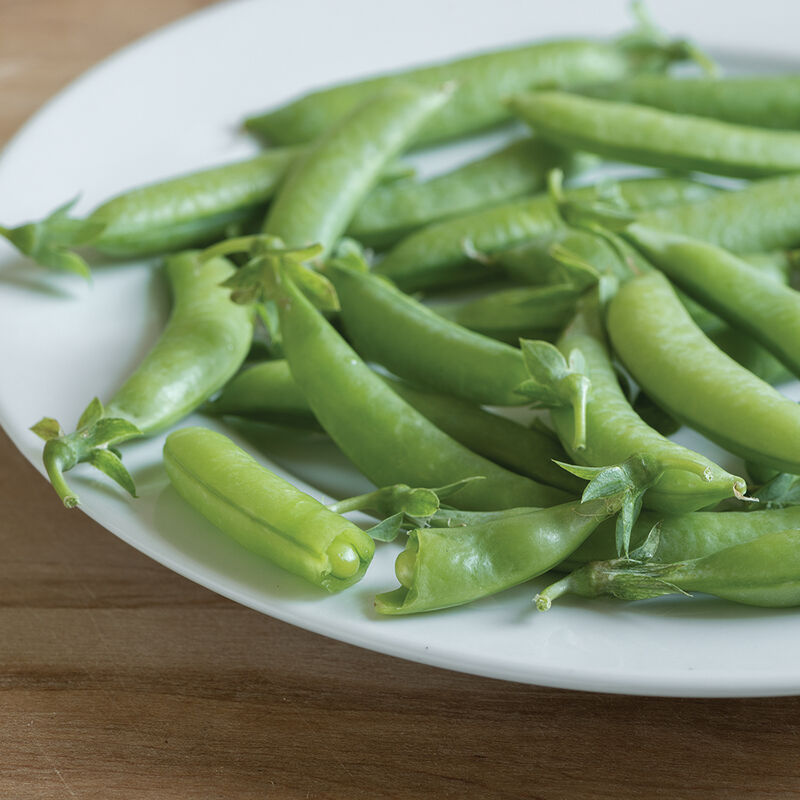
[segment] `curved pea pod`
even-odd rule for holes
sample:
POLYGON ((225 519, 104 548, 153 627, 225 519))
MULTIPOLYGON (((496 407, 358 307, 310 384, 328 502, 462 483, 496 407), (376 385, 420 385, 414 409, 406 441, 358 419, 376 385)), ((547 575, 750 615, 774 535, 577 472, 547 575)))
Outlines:
MULTIPOLYGON (((403 239, 376 265, 375 272, 390 278, 406 292, 485 279, 487 274, 486 260, 498 253, 564 228, 564 223, 555 203, 548 195, 542 194, 454 217, 422 228, 403 239)), ((635 211, 660 206, 680 200, 686 188, 695 193, 697 184, 680 179, 658 177, 620 181, 616 186, 620 201, 635 211)), ((598 197, 598 190, 592 186, 565 190, 566 197, 573 201, 590 201, 598 197)), ((772 249, 755 247, 750 250, 772 249)))
POLYGON ((363 577, 374 553, 374 542, 363 530, 262 466, 225 436, 199 427, 190 427, 173 432, 167 437, 164 447, 164 464, 171 483, 178 493, 192 506, 222 531, 247 549, 331 592, 347 588, 363 577))
POLYGON ((281 238, 290 247, 318 244, 322 247, 320 258, 324 258, 345 230, 356 210, 385 168, 408 144, 419 128, 432 113, 447 103, 452 88, 424 89, 398 84, 368 99, 317 139, 291 167, 271 206, 263 227, 264 233, 281 238))
POLYGON ((537 594, 536 605, 541 610, 548 610, 553 600, 568 592, 586 597, 609 595, 625 600, 639 600, 675 593, 701 592, 742 604, 765 607, 788 607, 800 605, 800 530, 795 529, 766 534, 750 541, 728 547, 698 559, 668 563, 632 558, 590 563, 537 594))
POLYGON ((394 287, 379 276, 353 268, 343 260, 335 260, 327 268, 340 302, 343 325, 356 350, 365 358, 380 363, 398 376, 483 405, 521 405, 526 400, 515 391, 526 375, 521 353, 517 349, 467 329, 445 318, 394 287))
POLYGON ((455 498, 460 507, 476 509, 490 509, 530 505, 552 505, 569 498, 565 492, 512 473, 473 453, 440 430, 404 400, 370 369, 295 286, 291 279, 284 275, 275 288, 286 357, 293 377, 321 425, 350 460, 377 486, 403 483, 418 487, 442 486, 475 476, 485 478, 464 487, 455 498))
POLYGON ((784 174, 800 171, 800 132, 775 131, 733 124, 705 118, 676 114, 648 107, 593 99, 562 92, 536 92, 515 97, 510 102, 513 111, 541 137, 557 142, 562 146, 594 153, 606 158, 677 170, 695 170, 732 177, 753 178, 784 174))
POLYGON ((46 417, 31 429, 46 440, 43 459, 52 484, 67 507, 75 506, 79 500, 64 481, 63 473, 81 462, 89 462, 134 494, 133 481, 122 465, 116 446, 126 440, 156 432, 173 424, 209 398, 238 370, 249 350, 253 327, 251 310, 230 302, 230 291, 218 285, 235 271, 226 259, 216 258, 203 263, 195 253, 182 253, 167 260, 166 271, 175 298, 171 316, 158 341, 105 407, 97 399, 92 402, 82 416, 74 433, 65 434, 55 420, 46 417))
POLYGON ((662 407, 730 451, 748 460, 791 473, 800 473, 800 407, 727 356, 712 343, 692 321, 667 280, 661 273, 653 272, 636 278, 623 285, 609 303, 607 325, 613 347, 638 384, 662 407))
MULTIPOLYGON (((733 511, 700 511, 671 517, 644 510, 632 529, 631 546, 635 549, 644 543, 653 527, 658 523, 660 530, 657 554, 659 560, 666 563, 700 558, 730 546, 753 540, 763 535, 793 528, 800 528, 800 507, 765 508, 760 504, 753 510, 745 513, 733 511)), ((614 559, 617 555, 614 524, 605 521, 559 566, 560 570, 571 570, 586 563, 614 559)), ((443 519, 445 512, 440 510, 435 517, 443 519)))
POLYGON ((431 119, 417 137, 417 144, 436 142, 472 133, 505 121, 510 117, 502 99, 517 92, 539 85, 560 85, 617 79, 644 69, 660 70, 672 62, 694 57, 694 50, 684 42, 669 42, 646 23, 641 29, 614 42, 575 40, 540 42, 503 50, 498 50, 325 88, 308 94, 272 111, 246 119, 245 127, 275 144, 289 144, 312 140, 334 124, 360 102, 377 92, 400 82, 408 82, 430 89, 452 80, 458 87, 451 102, 431 119))
POLYGON ((646 105, 672 112, 713 118, 727 122, 758 127, 792 130, 800 129, 800 75, 760 75, 725 77, 691 77, 678 79, 665 75, 639 75, 612 82, 575 87, 570 90, 593 98, 646 105))
POLYGON ((754 182, 736 191, 729 191, 691 205, 654 209, 637 214, 637 222, 643 226, 702 240, 722 247, 734 253, 749 253, 791 249, 800 245, 800 176, 790 175, 754 182))
POLYGON ((623 235, 674 282, 702 304, 719 315, 737 329, 743 330, 768 350, 796 375, 800 375, 800 293, 776 280, 764 280, 761 272, 743 260, 711 244, 681 236, 665 233, 634 224, 628 227, 623 235))
POLYGON ((513 143, 487 156, 424 182, 404 181, 376 188, 358 210, 347 228, 348 235, 369 246, 385 248, 416 229, 443 219, 500 203, 545 189, 547 172, 558 166, 569 172, 575 158, 559 148, 535 139, 524 139, 513 143))
POLYGON ((430 611, 464 604, 499 592, 529 580, 549 570, 580 545, 599 524, 619 508, 602 500, 586 503, 574 502, 452 529, 428 528, 412 531, 405 550, 396 558, 395 571, 401 586, 393 591, 377 595, 375 602, 376 610, 381 614, 398 615, 430 611))

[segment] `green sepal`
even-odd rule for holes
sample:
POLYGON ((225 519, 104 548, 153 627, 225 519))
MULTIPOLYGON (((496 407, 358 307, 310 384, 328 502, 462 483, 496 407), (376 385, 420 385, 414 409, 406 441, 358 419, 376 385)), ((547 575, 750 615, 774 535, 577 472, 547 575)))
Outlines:
POLYGON ((88 244, 94 241, 100 236, 107 226, 107 222, 69 218, 68 214, 79 198, 75 198, 54 211, 46 218, 38 222, 27 223, 12 229, 0 226, 0 233, 23 254, 30 257, 38 263, 53 270, 78 274, 87 279, 90 277, 90 269, 84 259, 72 252, 70 248, 88 244))
POLYGON ((30 430, 45 441, 58 438, 64 434, 63 430, 57 420, 45 417, 34 425, 30 427, 30 430))
POLYGON ((89 427, 99 421, 103 415, 104 410, 101 401, 96 396, 86 408, 82 414, 77 424, 77 429, 81 429, 89 427))
POLYGON ((123 465, 118 451, 110 449, 94 449, 88 453, 84 460, 112 479, 129 493, 133 498, 137 496, 134 483, 128 471, 123 465))
POLYGON ((384 542, 391 542, 395 540, 402 530, 404 525, 405 516, 401 511, 383 520, 374 526, 365 530, 374 540, 384 542))
POLYGON ((800 476, 786 473, 781 473, 770 480, 753 493, 753 498, 757 500, 767 508, 781 508, 787 506, 800 505, 800 476))
POLYGON ((576 349, 570 352, 567 360, 553 344, 539 340, 522 340, 520 342, 525 365, 530 377, 516 388, 516 392, 530 399, 534 407, 572 407, 574 414, 574 434, 573 449, 578 450, 584 449, 586 445, 586 404, 591 382, 585 374, 586 368, 583 353, 576 349))

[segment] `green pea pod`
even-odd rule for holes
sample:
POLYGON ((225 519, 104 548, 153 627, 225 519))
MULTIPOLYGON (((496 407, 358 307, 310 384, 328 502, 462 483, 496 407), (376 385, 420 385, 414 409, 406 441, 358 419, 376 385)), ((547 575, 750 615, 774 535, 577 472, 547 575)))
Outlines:
POLYGON ((742 604, 764 607, 790 607, 800 605, 800 530, 792 529, 763 535, 751 541, 731 546, 701 558, 673 563, 663 563, 632 558, 590 563, 548 587, 535 598, 539 610, 548 610, 553 600, 568 592, 586 597, 609 595, 625 600, 637 600, 675 593, 701 592, 742 604))
MULTIPOLYGON (((502 466, 538 481, 575 493, 582 490, 583 482, 559 468, 555 462, 564 460, 566 455, 553 434, 536 428, 526 428, 511 420, 454 397, 423 390, 400 381, 383 378, 395 392, 442 431, 472 451, 502 466)), ((212 413, 238 415, 309 428, 316 424, 310 406, 294 381, 286 360, 263 362, 245 370, 231 380, 216 400, 205 408, 212 413)))
POLYGON ((153 433, 172 425, 204 402, 237 371, 247 354, 252 337, 252 312, 231 302, 229 291, 218 285, 235 271, 227 260, 218 258, 202 263, 196 253, 182 253, 167 260, 166 271, 174 296, 173 309, 168 323, 160 338, 138 367, 104 408, 97 399, 88 406, 74 433, 64 434, 57 422, 46 417, 31 429, 46 440, 43 456, 45 465, 53 486, 67 507, 74 507, 79 501, 64 480, 62 473, 87 460, 134 494, 133 482, 121 463, 115 446, 128 439, 153 433))
POLYGON ((325 257, 346 228, 359 205, 376 182, 388 163, 404 150, 423 122, 446 103, 451 93, 451 88, 431 90, 408 86, 394 86, 368 99, 321 136, 292 166, 271 207, 264 224, 264 232, 280 238, 290 246, 305 246, 316 243, 322 246, 321 258, 325 257))
POLYGON ((546 174, 554 167, 562 167, 569 173, 574 158, 561 149, 534 139, 522 139, 486 156, 424 182, 403 181, 374 189, 352 219, 347 230, 348 235, 369 246, 384 248, 416 229, 443 219, 500 203, 545 189, 546 174))
POLYGON ((746 459, 790 473, 800 473, 800 407, 745 369, 717 348, 692 321, 662 273, 653 272, 635 278, 623 285, 609 303, 607 325, 613 347, 636 381, 661 407, 730 451, 746 459))
POLYGON ((617 81, 570 88, 570 90, 593 98, 651 106, 672 112, 712 118, 727 122, 758 127, 792 130, 800 129, 800 75, 756 75, 725 77, 691 77, 678 79, 665 75, 639 75, 617 81))
POLYGON ((724 250, 708 243, 650 229, 635 224, 628 227, 623 235, 672 280, 698 301, 719 315, 736 328, 743 330, 772 353, 796 375, 800 375, 800 293, 776 280, 763 280, 760 270, 724 250))
POLYGON ((649 107, 593 99, 563 92, 535 92, 514 97, 510 103, 512 110, 540 136, 566 147, 590 152, 610 159, 686 171, 695 170, 732 177, 753 178, 797 172, 800 168, 800 132, 768 130, 664 111, 649 107))
MULTIPOLYGON (((413 291, 485 279, 487 273, 486 260, 498 253, 564 228, 564 223, 552 198, 543 194, 454 217, 422 228, 399 242, 375 267, 375 271, 390 278, 405 291, 413 291)), ((625 206, 635 211, 659 206, 680 200, 686 190, 697 192, 696 183, 676 178, 645 178, 621 181, 616 186, 617 194, 625 206)), ((593 186, 566 190, 565 195, 571 200, 588 202, 603 196, 593 186)), ((753 252, 772 248, 752 247, 753 252)))
POLYGON ((455 529, 428 528, 411 531, 406 549, 396 558, 395 571, 401 586, 393 591, 377 595, 375 602, 376 610, 381 614, 398 615, 430 611, 464 604, 499 592, 529 580, 549 570, 581 544, 596 526, 619 508, 603 500, 587 503, 572 502, 515 516, 509 516, 455 529))
POLYGON ((164 447, 164 464, 172 486, 185 500, 222 531, 249 550, 331 592, 348 588, 363 577, 374 553, 374 542, 364 531, 262 466, 225 436, 199 427, 190 427, 173 432, 167 437, 164 447))

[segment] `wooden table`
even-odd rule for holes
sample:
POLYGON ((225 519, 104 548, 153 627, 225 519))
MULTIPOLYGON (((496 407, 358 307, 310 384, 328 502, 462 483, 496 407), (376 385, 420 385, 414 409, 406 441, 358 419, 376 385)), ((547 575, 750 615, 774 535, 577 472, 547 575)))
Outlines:
MULTIPOLYGON (((800 795, 800 698, 732 701, 645 699, 544 689, 461 675, 378 655, 307 633, 229 602, 152 562, 79 513, 64 510, 44 480, 0 433, 0 799, 57 798, 149 799, 242 798, 570 798, 780 798, 800 795)), ((206 4, 199 0, 0 0, 0 142, 5 141, 33 110, 86 67, 133 38, 206 4)))

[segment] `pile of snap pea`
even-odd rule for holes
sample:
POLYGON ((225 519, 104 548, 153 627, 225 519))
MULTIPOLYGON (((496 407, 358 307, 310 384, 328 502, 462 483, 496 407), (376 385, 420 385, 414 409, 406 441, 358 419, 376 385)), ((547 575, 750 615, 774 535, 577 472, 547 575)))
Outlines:
POLYGON ((176 492, 240 545, 329 592, 344 590, 364 577, 379 542, 402 542, 394 567, 399 586, 376 597, 377 612, 396 616, 470 603, 554 570, 566 573, 534 598, 541 610, 564 592, 635 599, 696 591, 763 607, 800 605, 800 406, 775 386, 800 377, 800 294, 794 286, 800 230, 800 77, 789 75, 728 78, 707 74, 675 78, 670 65, 687 60, 708 73, 711 63, 688 42, 669 40, 643 18, 638 28, 612 41, 566 40, 532 43, 318 90, 246 121, 245 127, 270 146, 252 158, 126 191, 79 219, 67 203, 39 222, 0 228, 0 234, 43 267, 88 276, 93 251, 120 261, 161 255, 174 299, 171 317, 159 340, 120 389, 104 402, 92 397, 72 432, 46 417, 31 428, 45 441, 43 459, 52 485, 68 508, 79 503, 64 474, 82 462, 96 467, 135 497, 135 481, 123 464, 124 441, 169 430, 162 449, 166 472, 176 492), (326 506, 266 469, 228 438, 200 426, 174 427, 195 410, 326 435, 376 489, 326 506), (513 142, 427 181, 416 178, 403 155, 515 121, 513 142), (690 426, 739 459, 733 472, 667 437, 681 425, 690 426), (646 167, 620 176, 603 159, 646 167), (373 517, 366 530, 344 515, 357 510, 373 517))

